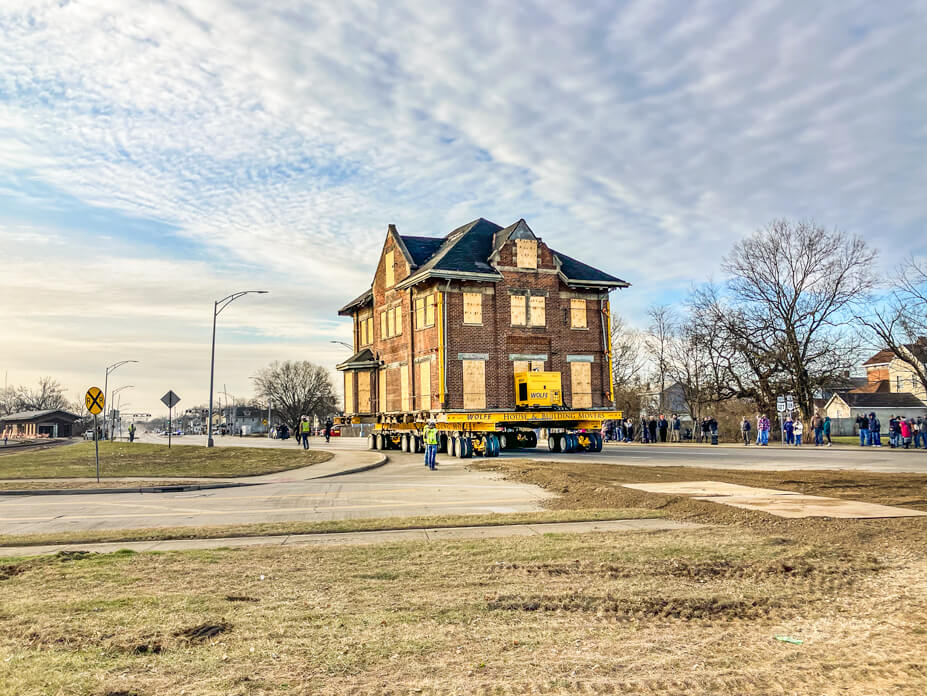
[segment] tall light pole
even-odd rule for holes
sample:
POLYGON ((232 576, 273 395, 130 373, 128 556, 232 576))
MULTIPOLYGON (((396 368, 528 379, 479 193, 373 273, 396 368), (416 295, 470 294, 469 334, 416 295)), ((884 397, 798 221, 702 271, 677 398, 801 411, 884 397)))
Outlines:
POLYGON ((114 389, 110 397, 111 401, 111 407, 110 411, 111 415, 110 434, 111 441, 115 435, 115 423, 116 411, 113 407, 115 404, 115 396, 125 389, 134 388, 133 385, 127 385, 114 389))
MULTIPOLYGON (((128 363, 137 363, 140 361, 134 360, 123 360, 106 367, 105 375, 104 388, 103 392, 105 401, 107 393, 108 383, 108 378, 109 374, 121 366, 128 363)), ((104 413, 104 429, 106 425, 106 421, 105 412, 104 413)))
POLYGON ((346 342, 337 340, 331 340, 328 342, 341 345, 347 348, 352 351, 354 351, 354 347, 346 342))
POLYGON ((220 300, 214 301, 214 310, 212 336, 209 400, 207 431, 208 435, 207 440, 207 447, 214 447, 214 442, 212 434, 213 389, 214 381, 215 346, 216 326, 217 317, 229 304, 240 297, 250 293, 261 294, 267 294, 268 291, 260 290, 261 291, 252 290, 248 291, 241 291, 231 294, 220 300))

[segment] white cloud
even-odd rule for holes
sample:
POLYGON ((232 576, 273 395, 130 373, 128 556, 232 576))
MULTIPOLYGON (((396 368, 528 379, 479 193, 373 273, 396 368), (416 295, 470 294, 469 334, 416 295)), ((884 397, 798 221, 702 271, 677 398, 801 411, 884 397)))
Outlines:
MULTIPOLYGON (((291 3, 286 6, 216 0, 176 3, 123 0, 59 3, 9 0, 0 10, 0 193, 43 211, 61 205, 42 191, 55 189, 85 204, 170 224, 179 236, 206 249, 198 259, 174 258, 169 237, 162 258, 134 258, 121 251, 119 263, 95 268, 117 296, 100 288, 77 290, 77 263, 56 260, 57 286, 33 282, 45 253, 21 222, 0 221, 4 244, 22 250, 17 302, 32 294, 30 330, 64 304, 122 318, 136 331, 147 316, 192 322, 202 306, 188 300, 237 288, 242 274, 275 290, 260 323, 262 340, 306 341, 315 354, 337 325, 333 311, 365 287, 389 221, 408 234, 442 234, 480 214, 505 225, 522 216, 554 247, 591 261, 635 283, 621 298, 632 317, 663 293, 711 274, 731 240, 779 216, 806 217, 866 235, 889 254, 904 240, 923 252, 927 62, 921 46, 927 6, 922 1, 900 5, 740 2, 522 3, 291 3), (175 289, 161 292, 157 280, 166 276, 175 289)), ((25 354, 0 358, 18 365, 25 354)))

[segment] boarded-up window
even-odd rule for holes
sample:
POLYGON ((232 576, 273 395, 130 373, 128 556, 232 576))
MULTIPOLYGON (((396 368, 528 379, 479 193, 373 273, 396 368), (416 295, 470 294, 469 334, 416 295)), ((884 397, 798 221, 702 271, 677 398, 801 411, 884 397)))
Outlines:
POLYGON ((386 253, 384 257, 385 279, 385 287, 392 287, 395 283, 394 260, 394 252, 392 251, 386 253))
POLYGON ((587 362, 570 362, 571 371, 572 408, 590 408, 592 404, 591 379, 591 363, 587 362))
POLYGON ((537 371, 540 372, 544 371, 544 361, 531 361, 530 366, 531 364, 531 371, 533 372, 537 371))
POLYGON ((424 409, 431 409, 431 361, 421 362, 419 369, 420 373, 419 388, 420 399, 419 408, 424 409))
POLYGON ((380 314, 380 336, 381 340, 388 338, 388 331, 387 312, 385 311, 380 314))
POLYGON ((366 320, 361 320, 359 323, 359 346, 367 345, 367 324, 366 320))
POLYGON ((401 396, 401 410, 406 411, 410 410, 410 391, 409 366, 404 366, 400 368, 401 396))
POLYGON ((510 295, 511 313, 511 324, 514 326, 522 326, 526 325, 526 307, 527 297, 523 295, 510 295))
POLYGON ((463 293, 464 315, 464 324, 482 324, 482 293, 463 293))
POLYGON ((371 413, 370 394, 371 372, 367 371, 357 372, 357 413, 371 413))
POLYGON ((396 334, 395 313, 392 309, 387 311, 387 337, 391 337, 396 334))
POLYGON ((530 296, 530 309, 529 326, 546 326, 545 307, 545 302, 546 298, 543 296, 530 296))
POLYGON ((415 322, 417 330, 425 327, 425 297, 420 297, 415 300, 415 322))
POLYGON ((367 343, 369 344, 373 343, 374 339, 374 321, 372 316, 366 320, 367 330, 367 343))
POLYGON ((382 412, 386 410, 387 378, 387 369, 381 369, 378 373, 378 411, 382 412))
POLYGON ((485 362, 481 360, 462 360, 463 374, 463 407, 466 409, 481 409, 486 408, 485 381, 485 362))
POLYGON ((513 361, 513 373, 517 374, 530 371, 530 361, 518 361, 513 361))
POLYGON ((400 369, 398 368, 388 369, 387 402, 387 411, 397 411, 401 410, 402 399, 400 369))
POLYGON ((395 307, 395 331, 394 335, 402 335, 402 307, 395 307))
POLYGON ((435 322, 435 301, 436 297, 434 293, 431 293, 425 299, 425 326, 434 326, 435 322))
POLYGON ((570 299, 570 322, 571 328, 587 328, 586 307, 586 301, 582 299, 570 299))
POLYGON ((354 391, 353 389, 354 373, 350 371, 345 371, 344 376, 344 399, 345 397, 344 409, 345 413, 355 413, 354 404, 354 391))
POLYGON ((516 242, 516 262, 518 268, 522 268, 537 269, 537 241, 532 239, 518 239, 516 242))

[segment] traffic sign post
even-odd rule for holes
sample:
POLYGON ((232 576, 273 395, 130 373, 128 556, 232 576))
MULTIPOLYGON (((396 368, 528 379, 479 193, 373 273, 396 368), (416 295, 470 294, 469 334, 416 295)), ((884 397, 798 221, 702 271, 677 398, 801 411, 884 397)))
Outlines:
POLYGON ((93 432, 95 447, 96 473, 97 482, 99 483, 100 479, 99 444, 97 415, 104 410, 105 396, 98 387, 91 387, 87 392, 85 396, 85 404, 88 410, 94 417, 93 432))
POLYGON ((780 443, 785 446, 786 442, 784 424, 785 420, 784 415, 787 406, 786 399, 783 395, 778 395, 776 404, 778 416, 780 423, 780 443))
POLYGON ((181 400, 179 396, 170 389, 160 400, 168 407, 169 411, 168 438, 169 450, 171 446, 172 426, 172 411, 174 407, 181 400))

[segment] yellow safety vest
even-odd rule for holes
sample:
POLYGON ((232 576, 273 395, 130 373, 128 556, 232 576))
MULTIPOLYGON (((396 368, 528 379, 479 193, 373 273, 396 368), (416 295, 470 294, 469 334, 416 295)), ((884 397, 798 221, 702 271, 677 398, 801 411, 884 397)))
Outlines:
POLYGON ((437 429, 432 427, 425 430, 425 443, 429 445, 438 445, 438 433, 437 429))
POLYGON ((308 433, 311 429, 311 424, 307 421, 302 421, 300 425, 300 432, 304 433, 308 433))

